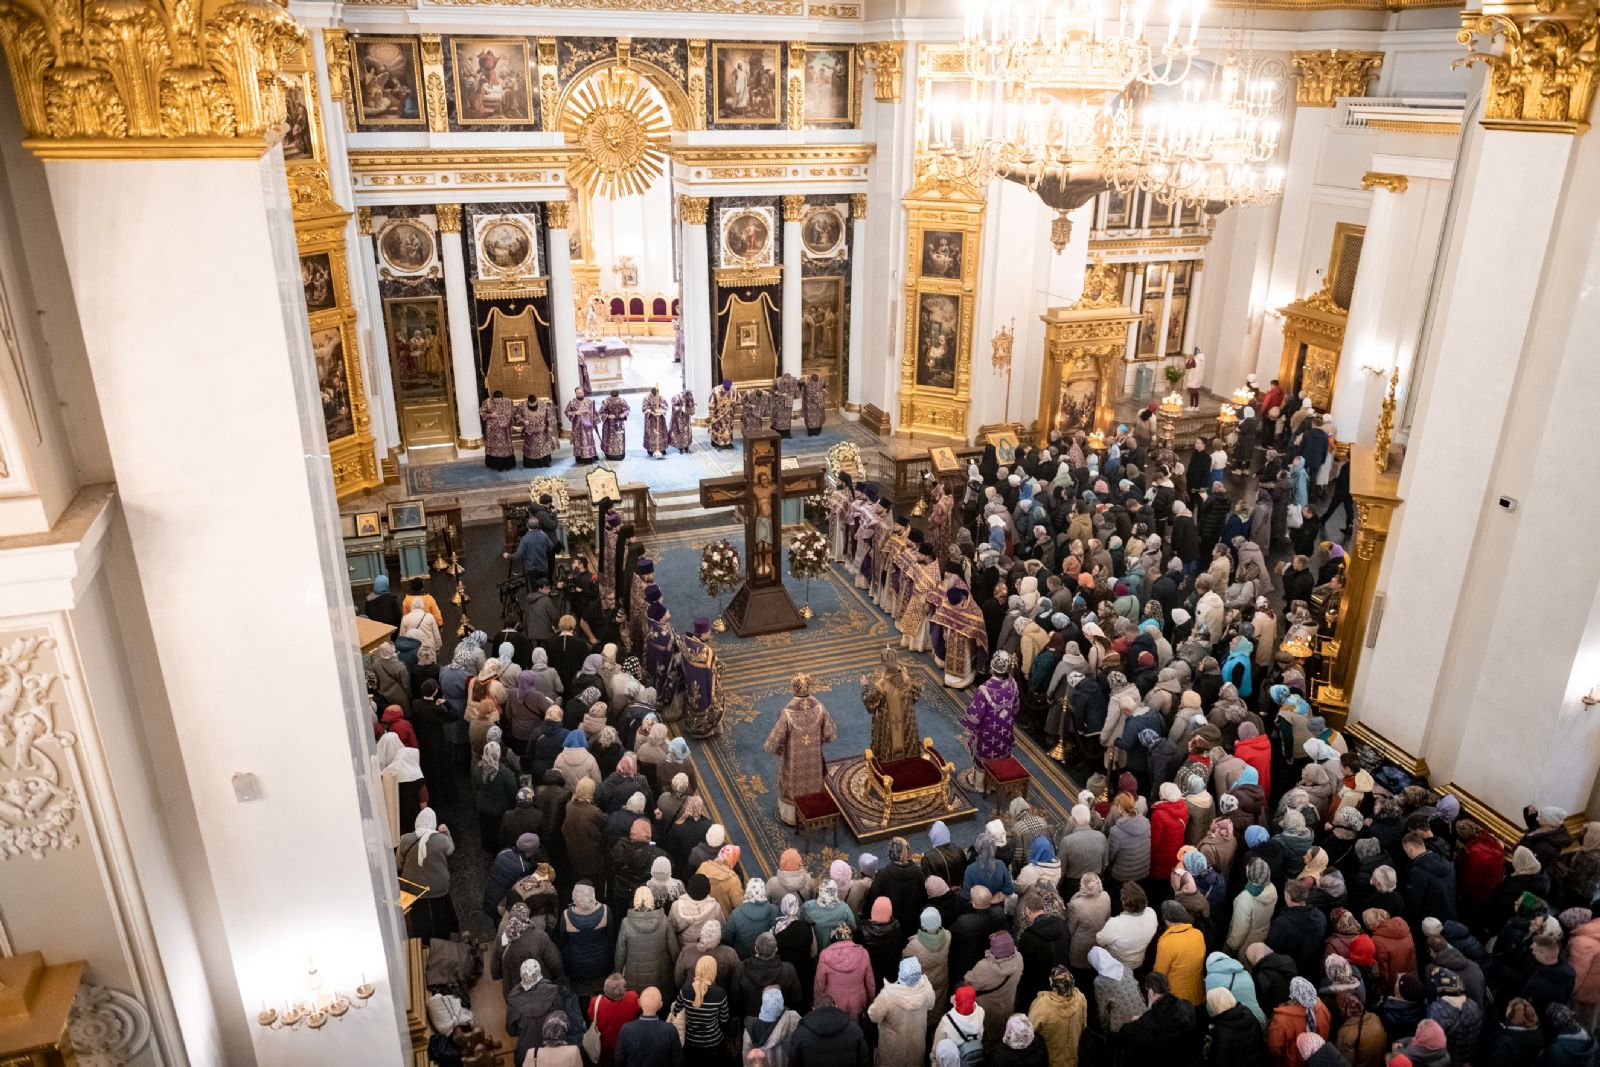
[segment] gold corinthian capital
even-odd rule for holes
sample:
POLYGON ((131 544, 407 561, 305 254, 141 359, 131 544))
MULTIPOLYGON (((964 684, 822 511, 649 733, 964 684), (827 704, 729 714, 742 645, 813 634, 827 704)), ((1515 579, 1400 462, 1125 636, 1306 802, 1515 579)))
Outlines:
POLYGON ((1369 84, 1382 66, 1384 53, 1331 49, 1292 53, 1292 62, 1297 76, 1296 104, 1308 107, 1333 107, 1339 97, 1365 97, 1369 84))
POLYGON ((286 120, 286 84, 279 71, 306 45, 306 34, 277 0, 205 0, 171 4, 153 0, 0 0, 0 39, 14 83, 29 148, 44 159, 249 157, 261 154, 286 120))
POLYGON ((1484 3, 1480 10, 1462 11, 1458 40, 1468 46, 1468 54, 1457 63, 1485 63, 1489 69, 1489 83, 1480 124, 1489 128, 1580 134, 1587 127, 1600 71, 1600 5, 1594 0, 1542 0, 1538 3, 1484 3), (1502 45, 1498 52, 1491 51, 1498 37, 1502 45))

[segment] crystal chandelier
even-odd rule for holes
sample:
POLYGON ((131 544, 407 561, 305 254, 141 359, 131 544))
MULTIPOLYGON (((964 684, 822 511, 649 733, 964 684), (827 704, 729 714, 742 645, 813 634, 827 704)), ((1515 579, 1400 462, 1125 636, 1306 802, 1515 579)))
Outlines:
POLYGON ((1065 86, 1114 94, 1135 80, 1153 84, 1174 84, 1184 79, 1197 51, 1195 43, 1204 0, 1172 0, 1166 40, 1157 48, 1144 37, 1150 0, 1058 0, 1053 6, 1037 0, 1030 4, 1001 0, 972 0, 965 20, 962 50, 967 76, 977 81, 1022 86, 1065 86))

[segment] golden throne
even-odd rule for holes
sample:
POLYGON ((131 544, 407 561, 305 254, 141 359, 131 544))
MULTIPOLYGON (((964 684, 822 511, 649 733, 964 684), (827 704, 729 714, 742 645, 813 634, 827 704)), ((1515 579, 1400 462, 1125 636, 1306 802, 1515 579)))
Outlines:
POLYGON ((870 789, 882 800, 883 808, 879 828, 887 828, 891 821, 895 803, 904 803, 930 796, 941 796, 947 810, 955 809, 956 803, 951 796, 951 784, 955 768, 939 754, 930 738, 924 738, 919 755, 881 764, 869 747, 864 753, 870 789))

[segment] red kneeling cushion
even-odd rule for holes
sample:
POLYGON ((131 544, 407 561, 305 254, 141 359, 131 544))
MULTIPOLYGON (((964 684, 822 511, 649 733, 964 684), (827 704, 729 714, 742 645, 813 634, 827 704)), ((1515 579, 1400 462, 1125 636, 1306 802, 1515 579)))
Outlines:
POLYGON ((878 768, 882 774, 888 775, 893 781, 893 788, 897 793, 938 784, 941 779, 940 769, 930 761, 919 757, 896 761, 885 765, 881 763, 878 768))
POLYGON ((1030 776, 1026 769, 1013 757, 1009 757, 985 761, 984 766, 985 773, 999 782, 1013 782, 1028 779, 1030 776))
POLYGON ((800 817, 809 820, 839 814, 839 809, 831 794, 825 790, 796 797, 794 803, 800 817))

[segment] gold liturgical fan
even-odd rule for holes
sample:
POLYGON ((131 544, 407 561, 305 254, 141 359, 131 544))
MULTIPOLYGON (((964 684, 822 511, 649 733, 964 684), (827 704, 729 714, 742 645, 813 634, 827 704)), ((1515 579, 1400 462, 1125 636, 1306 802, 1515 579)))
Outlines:
POLYGON ((643 193, 664 170, 670 127, 669 118, 631 71, 614 67, 590 80, 576 91, 563 116, 562 132, 568 142, 576 144, 582 152, 568 167, 568 180, 572 185, 611 198, 643 193))

